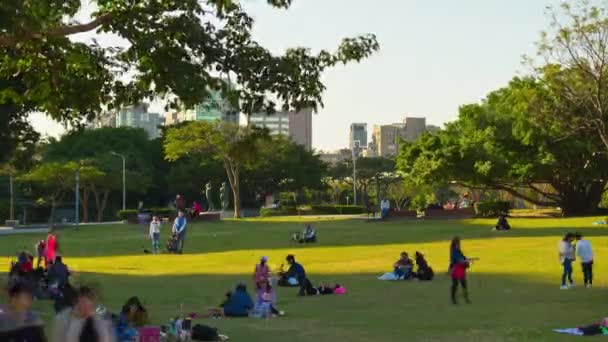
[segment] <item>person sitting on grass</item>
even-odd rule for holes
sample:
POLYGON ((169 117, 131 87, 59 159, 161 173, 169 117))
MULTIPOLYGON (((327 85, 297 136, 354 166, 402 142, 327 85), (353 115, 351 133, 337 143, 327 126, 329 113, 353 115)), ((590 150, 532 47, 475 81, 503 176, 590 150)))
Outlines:
POLYGON ((77 298, 73 308, 66 309, 56 316, 55 325, 55 329, 52 342, 77 342, 81 341, 102 342, 112 342, 115 340, 111 325, 111 323, 100 315, 96 313, 97 304, 96 299, 97 297, 91 289, 86 287, 81 287, 77 293, 77 298))
POLYGON ((54 288, 61 289, 65 287, 65 286, 69 284, 69 280, 70 272, 68 267, 62 260, 62 256, 58 255, 55 259, 55 261, 50 267, 48 271, 48 277, 49 285, 54 288))
POLYGON ((260 263, 255 266, 254 275, 254 283, 258 289, 260 284, 260 283, 264 283, 268 281, 270 277, 270 271, 269 267, 267 263, 269 259, 265 256, 263 256, 260 261, 260 263))
POLYGON ((302 235, 302 238, 298 241, 301 243, 312 243, 316 242, 316 234, 315 230, 310 223, 305 225, 305 229, 302 235))
POLYGON ((415 251, 415 260, 417 268, 415 275, 415 277, 419 280, 425 281, 429 281, 433 279, 434 275, 433 269, 429 266, 422 253, 415 251))
POLYGON ((292 277, 298 280, 299 290, 298 296, 304 296, 307 294, 312 294, 311 287, 314 291, 316 293, 310 282, 306 277, 306 273, 304 267, 300 264, 295 261, 295 256, 290 254, 286 258, 286 260, 290 266, 286 274, 288 278, 292 277))
POLYGON ((238 284, 235 290, 225 304, 224 303, 223 314, 227 317, 248 317, 251 310, 254 309, 254 304, 248 292, 245 284, 238 284))
POLYGON ((279 316, 283 316, 284 312, 276 309, 276 293, 273 288, 269 281, 259 283, 259 287, 256 294, 256 300, 255 309, 256 315, 265 318, 272 316, 274 317, 279 316))
POLYGON ((123 306, 117 323, 116 330, 119 341, 131 341, 135 339, 138 333, 137 328, 140 328, 144 326, 148 323, 148 316, 147 312, 137 297, 130 297, 123 306))
POLYGON ((500 215, 496 225, 494 229, 497 230, 510 230, 511 228, 507 220, 507 215, 503 214, 501 215, 500 215))
POLYGON ((16 282, 11 285, 8 290, 8 305, 5 307, 0 307, 0 341, 12 341, 19 342, 23 341, 32 342, 47 342, 45 334, 43 323, 31 310, 33 299, 33 291, 27 284, 20 282, 16 282))
POLYGON ((412 276, 413 263, 406 252, 402 252, 399 260, 396 261, 394 265, 394 273, 397 278, 406 280, 411 278, 412 276))

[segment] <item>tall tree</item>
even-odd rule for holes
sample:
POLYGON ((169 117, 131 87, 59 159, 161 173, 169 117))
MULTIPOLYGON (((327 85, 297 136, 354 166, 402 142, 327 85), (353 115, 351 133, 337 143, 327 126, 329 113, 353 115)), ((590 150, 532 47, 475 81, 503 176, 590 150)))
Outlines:
POLYGON ((56 205, 62 201, 66 194, 75 189, 75 169, 74 165, 56 162, 50 163, 42 163, 36 167, 27 174, 20 177, 20 181, 35 183, 41 187, 43 198, 46 202, 50 203, 51 211, 49 220, 51 224, 54 222, 54 216, 56 205))
MULTIPOLYGON (((322 51, 314 54, 308 49, 300 47, 286 50, 283 55, 275 55, 254 40, 251 33, 254 21, 236 0, 102 0, 35 1, 7 0, 0 2, 0 104, 15 107, 0 118, 0 143, 10 142, 24 135, 30 126, 26 115, 33 111, 42 112, 61 122, 77 125, 99 113, 103 104, 113 107, 159 96, 167 98, 175 105, 179 102, 188 107, 198 104, 213 91, 223 92, 237 111, 249 114, 264 111, 273 111, 277 105, 285 109, 315 108, 322 103, 321 96, 325 88, 320 79, 324 70, 337 64, 364 59, 380 48, 374 35, 346 38, 334 52, 322 51), (127 47, 103 47, 94 40, 89 43, 77 42, 69 37, 84 32, 94 32, 114 35, 123 40, 127 47), (91 19, 80 23, 75 16, 89 10, 91 19)), ((286 9, 292 0, 267 0, 271 6, 286 9)))
POLYGON ((241 172, 244 166, 251 163, 256 163, 259 156, 260 142, 269 138, 268 131, 249 126, 245 127, 236 124, 224 122, 208 122, 196 121, 187 123, 177 127, 169 128, 166 132, 164 149, 166 160, 175 161, 186 156, 211 153, 216 159, 222 162, 233 193, 234 218, 239 218, 241 214, 241 172))
POLYGON ((590 139, 583 133, 563 135, 559 119, 555 119, 549 124, 537 121, 531 112, 545 112, 563 105, 560 98, 554 97, 543 82, 533 78, 515 79, 506 87, 490 94, 484 102, 461 107, 458 120, 447 125, 446 130, 432 135, 425 135, 415 143, 405 144, 400 151, 399 167, 406 177, 421 185, 433 185, 455 182, 469 188, 493 189, 504 191, 535 204, 560 207, 564 215, 588 214, 596 209, 608 179, 608 159, 605 154, 597 154, 600 141, 590 139), (538 184, 549 184, 551 189, 542 188, 538 184), (527 190, 536 193, 539 197, 529 196, 527 190))
MULTIPOLYGON (((543 82, 554 97, 561 99, 561 106, 549 111, 531 111, 530 114, 550 125, 560 125, 563 137, 577 136, 582 132, 589 134, 602 142, 606 154, 608 149, 608 9, 602 1, 576 0, 563 3, 561 6, 549 8, 551 24, 548 30, 542 34, 538 47, 538 54, 542 57, 543 63, 540 67, 535 67, 539 80, 543 82)), ((533 65, 535 59, 530 59, 533 65)))

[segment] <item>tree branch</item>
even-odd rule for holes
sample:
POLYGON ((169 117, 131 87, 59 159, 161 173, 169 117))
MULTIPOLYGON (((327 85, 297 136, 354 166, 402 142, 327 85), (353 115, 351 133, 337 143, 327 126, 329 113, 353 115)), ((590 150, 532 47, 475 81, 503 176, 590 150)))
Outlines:
POLYGON ((0 47, 12 47, 18 43, 33 40, 39 40, 48 37, 61 37, 93 30, 108 22, 112 19, 112 14, 108 13, 102 15, 87 23, 83 24, 65 25, 50 29, 45 32, 26 32, 20 35, 8 34, 0 34, 0 47))

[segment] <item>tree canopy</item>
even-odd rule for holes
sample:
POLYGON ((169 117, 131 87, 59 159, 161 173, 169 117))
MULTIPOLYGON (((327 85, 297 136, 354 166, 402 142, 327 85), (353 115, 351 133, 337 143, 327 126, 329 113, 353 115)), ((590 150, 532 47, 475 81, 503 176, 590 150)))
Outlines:
POLYGON ((420 184, 444 184, 451 182, 474 188, 502 190, 535 204, 560 207, 565 215, 588 213, 596 209, 608 179, 608 158, 603 154, 596 153, 601 143, 597 140, 589 139, 581 132, 564 136, 559 118, 555 117, 550 125, 536 120, 532 112, 551 111, 563 106, 561 99, 552 95, 550 87, 541 81, 531 77, 522 79, 516 78, 506 87, 493 92, 481 103, 461 106, 458 120, 447 125, 446 130, 433 134, 424 135, 418 142, 405 144, 400 151, 399 168, 411 179, 420 184), (550 184, 550 191, 540 185, 540 184, 550 184), (531 190, 536 196, 530 196, 525 190, 531 190))
MULTIPOLYGON (((182 104, 190 107, 202 101, 213 91, 221 91, 238 111, 248 114, 265 111, 272 112, 277 106, 286 109, 316 108, 323 105, 322 96, 325 87, 321 81, 321 72, 335 64, 363 60, 379 48, 375 35, 367 35, 344 39, 334 52, 322 51, 315 53, 306 48, 294 47, 279 55, 273 54, 253 39, 251 32, 254 21, 236 0, 102 0, 34 1, 8 0, 0 2, 0 106, 4 106, 0 123, 0 144, 9 147, 32 135, 26 114, 36 111, 42 112, 61 122, 76 125, 93 118, 105 106, 110 108, 160 96, 169 100, 172 105, 182 104), (125 42, 125 47, 103 46, 94 41, 88 43, 78 42, 70 37, 82 32, 96 32, 114 35, 125 42), (75 19, 77 12, 88 9, 91 13, 90 22, 79 22, 75 19)), ((284 9, 290 6, 292 0, 268 0, 269 5, 284 9)))

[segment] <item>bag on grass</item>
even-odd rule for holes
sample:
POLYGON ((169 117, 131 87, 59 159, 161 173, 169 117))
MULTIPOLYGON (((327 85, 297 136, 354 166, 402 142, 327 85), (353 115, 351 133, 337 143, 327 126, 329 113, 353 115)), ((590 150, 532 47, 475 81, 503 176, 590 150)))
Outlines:
POLYGON ((214 328, 200 324, 196 324, 192 329, 192 339, 196 341, 219 341, 219 336, 216 328, 214 328))

